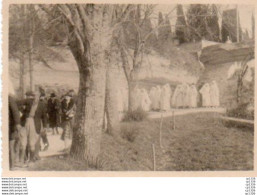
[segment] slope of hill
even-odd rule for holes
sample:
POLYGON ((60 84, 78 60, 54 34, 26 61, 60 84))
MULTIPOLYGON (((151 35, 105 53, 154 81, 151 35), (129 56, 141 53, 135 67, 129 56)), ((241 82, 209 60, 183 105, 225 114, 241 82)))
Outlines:
MULTIPOLYGON (((178 83, 186 82, 187 83, 196 83, 200 75, 200 71, 201 67, 199 63, 194 56, 185 51, 178 48, 173 48, 170 53, 170 55, 164 57, 157 53, 152 51, 151 53, 145 55, 143 60, 142 67, 139 69, 135 70, 134 75, 135 79, 141 82, 151 83, 155 86, 155 81, 160 84, 170 83, 175 85, 178 83)), ((59 54, 64 60, 51 59, 50 57, 45 63, 40 62, 34 62, 34 81, 35 85, 52 86, 65 86, 68 88, 78 89, 79 79, 79 75, 76 63, 70 51, 66 48, 55 47, 50 49, 59 54)), ((19 86, 19 62, 11 59, 9 61, 9 72, 14 83, 16 90, 19 86)), ((117 79, 120 83, 120 87, 124 87, 127 88, 127 85, 124 73, 121 64, 117 68, 117 79)), ((26 67, 26 71, 25 80, 26 86, 29 86, 29 80, 28 67, 26 67)))

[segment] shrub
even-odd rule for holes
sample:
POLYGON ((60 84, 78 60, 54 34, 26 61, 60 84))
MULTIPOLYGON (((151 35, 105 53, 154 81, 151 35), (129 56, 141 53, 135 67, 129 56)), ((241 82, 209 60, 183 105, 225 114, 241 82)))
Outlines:
POLYGON ((236 108, 231 109, 227 111, 227 115, 230 117, 233 117, 246 119, 253 120, 254 118, 254 110, 249 110, 248 107, 249 104, 247 103, 246 103, 238 105, 236 108))
POLYGON ((130 142, 134 142, 134 141, 136 138, 139 132, 136 125, 132 124, 126 124, 122 126, 121 129, 121 137, 126 140, 130 142))
POLYGON ((148 114, 143 110, 139 108, 139 109, 132 111, 127 111, 124 116, 123 119, 123 121, 142 121, 146 119, 148 114))

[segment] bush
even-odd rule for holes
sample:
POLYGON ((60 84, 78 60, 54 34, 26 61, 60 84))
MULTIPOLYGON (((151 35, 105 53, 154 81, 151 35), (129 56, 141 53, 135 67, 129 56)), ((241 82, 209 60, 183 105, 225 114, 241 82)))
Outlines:
POLYGON ((148 115, 146 111, 145 113, 145 111, 141 109, 136 109, 138 110, 131 111, 127 111, 124 116, 123 119, 123 121, 142 121, 146 119, 148 115))
POLYGON ((133 142, 136 138, 139 132, 136 125, 130 124, 124 124, 126 125, 122 126, 121 131, 121 137, 126 140, 130 142, 133 142))
POLYGON ((235 108, 231 109, 227 111, 227 116, 232 117, 241 118, 250 120, 254 120, 254 110, 249 110, 248 107, 249 104, 247 103, 243 103, 245 104, 241 104, 235 108))

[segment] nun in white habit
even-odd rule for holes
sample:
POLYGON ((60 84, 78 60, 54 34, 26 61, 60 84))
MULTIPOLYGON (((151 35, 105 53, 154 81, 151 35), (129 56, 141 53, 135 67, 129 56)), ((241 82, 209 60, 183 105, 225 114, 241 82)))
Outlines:
POLYGON ((189 105, 190 108, 196 108, 197 106, 197 102, 198 92, 195 85, 191 85, 189 91, 189 95, 190 99, 188 100, 190 100, 189 105))
POLYGON ((162 91, 160 86, 158 84, 156 87, 155 103, 156 107, 155 105, 156 110, 159 110, 160 108, 161 95, 161 91, 162 91))
POLYGON ((167 85, 162 86, 161 94, 160 105, 160 109, 164 111, 166 111, 170 110, 170 104, 171 90, 169 84, 165 84, 167 85))
POLYGON ((147 92, 145 89, 141 89, 141 107, 143 110, 148 112, 149 110, 150 112, 151 102, 151 101, 147 92))
POLYGON ((151 101, 151 109, 153 110, 157 110, 158 108, 158 102, 155 100, 157 100, 156 95, 156 87, 152 87, 149 94, 149 97, 151 101))
POLYGON ((178 108, 183 106, 183 88, 181 84, 180 84, 178 85, 177 85, 172 97, 171 103, 172 107, 178 108))
POLYGON ((219 95, 219 89, 216 81, 212 81, 210 85, 210 92, 211 106, 215 107, 219 107, 220 106, 219 95))
POLYGON ((182 107, 187 108, 185 107, 189 107, 190 103, 190 91, 189 91, 190 89, 188 84, 184 83, 183 85, 182 83, 182 100, 183 104, 182 107))
POLYGON ((200 92, 200 93, 202 97, 202 106, 205 107, 210 107, 211 102, 210 95, 210 85, 207 83, 203 85, 199 92, 200 92))

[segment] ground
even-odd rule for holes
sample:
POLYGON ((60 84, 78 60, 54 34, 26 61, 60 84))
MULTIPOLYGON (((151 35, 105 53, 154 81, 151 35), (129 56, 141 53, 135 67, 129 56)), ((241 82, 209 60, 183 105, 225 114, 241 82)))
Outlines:
MULTIPOLYGON (((253 170, 253 145, 254 141, 253 128, 241 128, 224 126, 219 117, 219 113, 207 113, 194 113, 183 115, 175 116, 175 129, 173 129, 173 118, 169 116, 163 119, 162 130, 162 149, 160 146, 160 128, 161 118, 155 119, 151 118, 141 122, 122 122, 121 127, 123 138, 119 139, 115 139, 104 132, 102 139, 102 151, 100 156, 101 160, 98 169, 109 171, 153 171, 153 144, 155 149, 156 171, 184 171, 233 170, 253 170), (127 140, 132 137, 131 141, 127 140), (124 131, 129 133, 124 134, 124 131)), ((75 162, 60 152, 63 145, 58 135, 49 135, 50 147, 48 152, 41 152, 42 160, 37 162, 29 167, 29 170, 56 170, 60 171, 77 170, 94 170, 94 168, 89 168, 81 162, 75 162), (52 152, 56 154, 51 154, 51 149, 55 148, 54 145, 59 145, 59 152, 52 152)))

